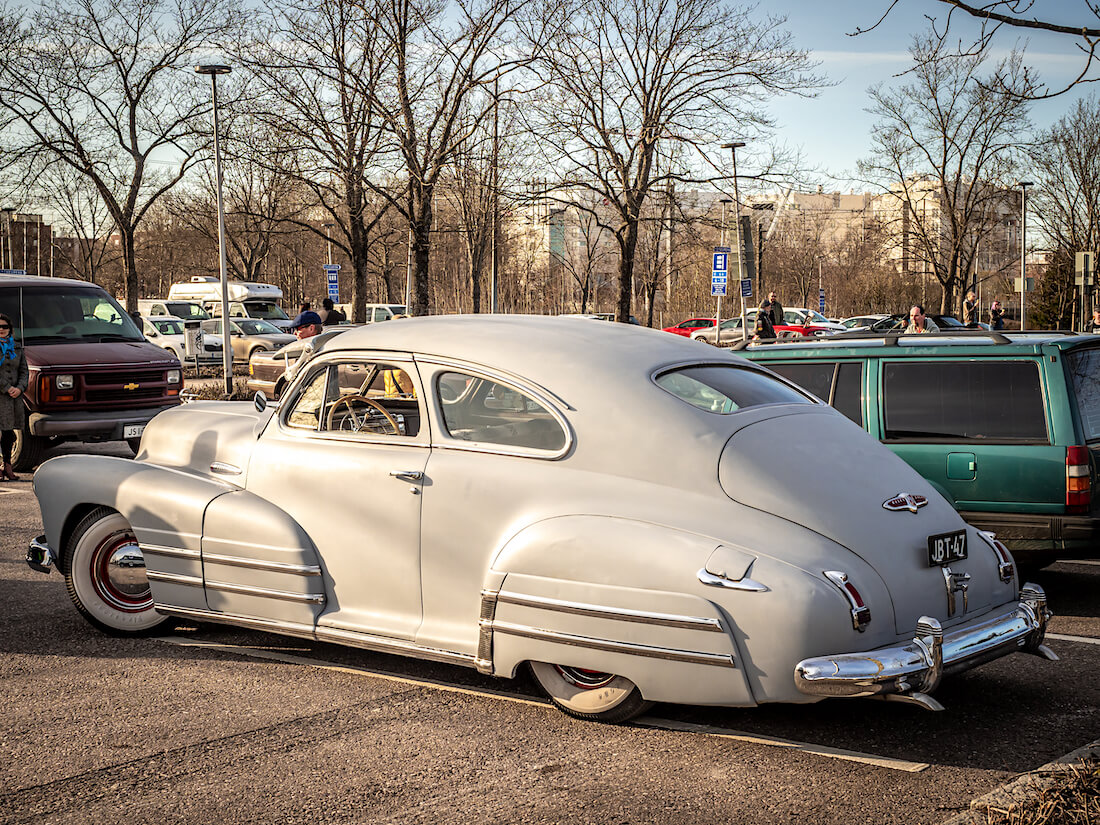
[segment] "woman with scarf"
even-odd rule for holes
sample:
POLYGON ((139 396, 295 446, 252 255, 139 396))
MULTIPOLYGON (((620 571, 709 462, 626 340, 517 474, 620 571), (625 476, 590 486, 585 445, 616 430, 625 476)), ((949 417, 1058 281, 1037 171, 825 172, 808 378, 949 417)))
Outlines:
POLYGON ((22 347, 17 346, 14 339, 13 323, 7 315, 0 313, 0 451, 3 461, 0 479, 18 480, 11 463, 12 451, 16 438, 16 430, 24 426, 25 406, 21 396, 27 387, 29 379, 28 369, 22 347))

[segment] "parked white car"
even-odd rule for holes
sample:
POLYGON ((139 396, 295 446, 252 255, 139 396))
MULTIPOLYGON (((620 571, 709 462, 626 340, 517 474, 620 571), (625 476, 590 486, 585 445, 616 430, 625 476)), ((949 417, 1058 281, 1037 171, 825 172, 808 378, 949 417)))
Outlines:
POLYGON ((657 701, 726 706, 878 695, 939 709, 931 693, 944 676, 1017 651, 1054 657, 1043 643, 1048 611, 1039 586, 1019 587, 1010 554, 993 537, 968 526, 932 485, 857 425, 796 386, 745 359, 656 330, 577 319, 495 315, 429 317, 357 327, 330 338, 300 362, 282 403, 195 402, 161 413, 147 425, 136 460, 73 454, 46 461, 33 478, 45 531, 28 549, 28 561, 37 571, 59 566, 75 607, 94 625, 117 635, 149 632, 173 620, 216 622, 462 665, 507 679, 525 665, 559 708, 581 718, 621 722, 657 701), (830 469, 828 483, 805 469, 807 456, 830 469))
POLYGON ((891 316, 884 314, 868 314, 870 315, 854 316, 842 319, 839 323, 848 331, 864 331, 869 330, 874 323, 883 320, 891 316))
MULTIPOLYGON (((193 359, 185 359, 185 338, 184 319, 166 315, 142 317, 143 333, 148 340, 172 352, 183 365, 193 363, 193 359)), ((223 363, 223 344, 220 336, 206 333, 200 331, 200 346, 197 356, 199 365, 219 365, 223 363)))

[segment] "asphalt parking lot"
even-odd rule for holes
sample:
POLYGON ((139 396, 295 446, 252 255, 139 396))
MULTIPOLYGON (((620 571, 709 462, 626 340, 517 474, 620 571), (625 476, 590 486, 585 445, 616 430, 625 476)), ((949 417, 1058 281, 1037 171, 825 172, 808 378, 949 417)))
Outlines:
MULTIPOLYGON (((573 721, 547 705, 525 678, 503 682, 460 668, 211 625, 186 625, 153 639, 115 639, 91 629, 70 605, 62 577, 32 572, 22 561, 27 542, 41 531, 37 506, 27 477, 0 485, 0 592, 5 616, 0 628, 0 729, 6 757, 0 761, 0 822, 115 823, 561 822, 572 817, 595 823, 814 822, 938 823, 948 821, 984 793, 1100 737, 1100 564, 1059 564, 1036 575, 1055 611, 1049 644, 1063 657, 1058 663, 1017 655, 945 681, 936 694, 947 710, 936 714, 911 706, 867 700, 833 700, 814 705, 727 709, 657 706, 639 725, 611 726, 573 721)), ((96 450, 127 457, 126 445, 104 445, 96 450)))

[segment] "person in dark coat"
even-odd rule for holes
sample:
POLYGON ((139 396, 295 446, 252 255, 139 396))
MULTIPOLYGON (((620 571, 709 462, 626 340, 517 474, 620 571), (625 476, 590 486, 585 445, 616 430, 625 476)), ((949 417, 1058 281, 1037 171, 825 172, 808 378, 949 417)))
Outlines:
POLYGON ((990 327, 994 330, 1003 330, 1005 326, 1003 315, 1003 310, 1000 301, 995 300, 991 302, 990 313, 990 327))
POLYGON ((13 470, 11 459, 16 437, 16 431, 24 426, 25 405, 21 397, 29 382, 29 374, 23 348, 15 343, 14 326, 9 316, 0 313, 0 452, 3 462, 0 479, 19 480, 13 470))
POLYGON ((323 309, 318 313, 322 320, 323 326, 329 326, 341 324, 347 319, 345 315, 340 309, 335 309, 333 301, 329 298, 325 298, 322 302, 323 309))
POLYGON ((785 324, 783 306, 779 303, 775 291, 771 291, 765 301, 761 303, 758 314, 763 313, 768 313, 772 327, 785 324))

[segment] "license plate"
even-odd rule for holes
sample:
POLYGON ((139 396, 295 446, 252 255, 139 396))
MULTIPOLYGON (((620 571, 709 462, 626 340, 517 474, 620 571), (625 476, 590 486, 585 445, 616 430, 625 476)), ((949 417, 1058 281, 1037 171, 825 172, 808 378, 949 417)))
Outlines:
POLYGON ((928 541, 929 566, 939 566, 967 558, 967 543, 965 530, 961 530, 929 536, 928 541))
POLYGON ((145 424, 137 424, 135 425, 124 425, 123 430, 123 439, 137 438, 141 436, 145 428, 145 424))

